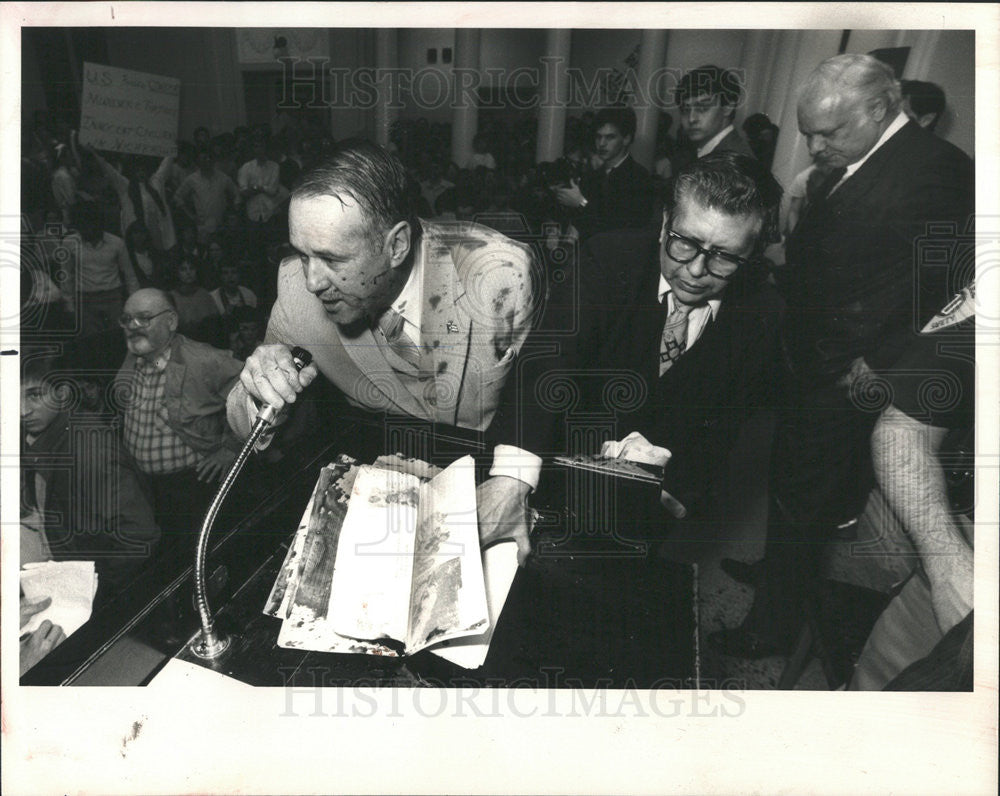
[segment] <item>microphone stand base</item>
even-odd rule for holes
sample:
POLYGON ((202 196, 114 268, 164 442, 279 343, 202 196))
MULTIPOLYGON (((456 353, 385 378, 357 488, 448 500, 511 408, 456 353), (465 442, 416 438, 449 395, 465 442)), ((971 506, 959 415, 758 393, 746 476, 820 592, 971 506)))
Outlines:
POLYGON ((213 632, 208 639, 203 632, 200 632, 196 638, 191 642, 190 647, 191 652, 197 657, 203 660, 212 660, 223 654, 230 645, 231 642, 229 637, 213 632))

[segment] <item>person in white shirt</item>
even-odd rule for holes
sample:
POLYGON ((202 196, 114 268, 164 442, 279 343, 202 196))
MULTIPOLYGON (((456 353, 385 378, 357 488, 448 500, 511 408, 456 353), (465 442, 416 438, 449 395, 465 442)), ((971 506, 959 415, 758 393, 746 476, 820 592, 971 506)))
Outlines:
POLYGON ((198 169, 184 180, 178 188, 174 198, 175 205, 193 221, 196 227, 199 243, 204 244, 210 235, 218 229, 228 208, 240 204, 240 195, 235 183, 215 166, 213 155, 207 148, 198 153, 198 169))
POLYGON ((256 138, 253 144, 253 159, 243 164, 239 169, 237 175, 237 183, 244 201, 244 208, 247 219, 254 224, 265 224, 270 221, 276 208, 275 198, 279 189, 279 168, 277 163, 267 157, 267 144, 262 138, 256 138))
POLYGON ((117 193, 121 210, 121 230, 123 235, 134 222, 141 221, 148 231, 151 246, 161 253, 171 250, 177 241, 172 215, 166 196, 167 177, 175 159, 171 154, 162 159, 158 168, 151 174, 143 158, 137 158, 131 166, 130 177, 119 172, 92 147, 87 146, 87 150, 95 159, 117 193))
POLYGON ((74 247, 76 273, 80 292, 79 307, 81 334, 90 334, 113 328, 121 315, 125 297, 139 289, 139 282, 132 265, 122 238, 103 231, 100 224, 100 212, 93 203, 78 204, 74 211, 78 248, 74 247))

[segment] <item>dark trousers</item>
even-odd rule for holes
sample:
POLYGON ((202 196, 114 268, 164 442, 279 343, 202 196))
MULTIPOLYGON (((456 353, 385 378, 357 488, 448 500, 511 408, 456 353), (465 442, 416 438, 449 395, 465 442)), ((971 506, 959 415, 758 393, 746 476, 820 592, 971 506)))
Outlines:
POLYGON ((205 483, 198 481, 196 470, 190 469, 176 473, 149 476, 152 490, 154 514, 161 529, 161 550, 164 556, 171 558, 189 556, 193 562, 196 540, 207 509, 214 495, 217 483, 205 483))
POLYGON ((761 585, 757 588, 746 625, 757 633, 780 642, 790 642, 800 627, 803 603, 818 580, 822 553, 837 531, 837 526, 859 515, 875 482, 870 457, 870 436, 882 408, 877 401, 866 402, 872 395, 852 394, 844 387, 828 385, 798 390, 779 417, 773 454, 770 484, 771 503, 761 585))

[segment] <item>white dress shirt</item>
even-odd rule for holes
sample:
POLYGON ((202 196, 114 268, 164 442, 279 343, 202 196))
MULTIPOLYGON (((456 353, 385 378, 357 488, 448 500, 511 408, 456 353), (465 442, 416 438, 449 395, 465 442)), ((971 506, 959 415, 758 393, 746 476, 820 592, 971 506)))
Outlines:
POLYGON ((724 128, 695 151, 699 159, 712 152, 725 137, 734 130, 734 126, 731 124, 724 128))
MULTIPOLYGON (((691 349, 703 332, 709 321, 715 318, 721 305, 721 298, 710 299, 705 304, 694 307, 689 313, 687 330, 685 351, 691 349)), ((676 302, 669 284, 661 273, 659 280, 658 299, 660 303, 667 302, 668 315, 674 311, 676 302)))

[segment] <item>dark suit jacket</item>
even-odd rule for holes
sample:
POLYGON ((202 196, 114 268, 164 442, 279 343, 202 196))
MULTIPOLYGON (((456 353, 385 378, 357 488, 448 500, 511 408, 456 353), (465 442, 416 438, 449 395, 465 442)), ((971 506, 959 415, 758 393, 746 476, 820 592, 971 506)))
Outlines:
POLYGON ((619 404, 635 405, 633 411, 619 411, 619 428, 640 431, 650 442, 668 448, 672 454, 662 486, 693 512, 718 482, 743 421, 758 407, 771 405, 775 369, 778 362, 778 330, 784 302, 767 283, 753 287, 737 279, 726 289, 716 318, 710 321, 693 347, 660 378, 659 371, 659 346, 667 310, 656 300, 659 275, 658 242, 655 235, 637 232, 601 235, 591 239, 585 248, 586 282, 581 291, 583 326, 572 355, 576 369, 598 375, 582 393, 595 411, 608 411, 607 402, 616 400, 611 385, 624 377, 632 386, 619 389, 619 404), (646 397, 636 401, 631 393, 646 397))
POLYGON ((960 150, 909 121, 828 197, 810 204, 786 245, 786 262, 781 287, 789 305, 786 341, 791 366, 807 385, 832 382, 849 369, 851 361, 862 356, 873 369, 889 367, 923 323, 962 285, 951 278, 962 249, 962 235, 973 210, 974 184, 971 160, 960 150))
POLYGON ((572 220, 583 241, 595 234, 623 229, 646 228, 651 222, 654 196, 653 183, 649 172, 629 155, 622 163, 609 174, 599 171, 589 174, 583 178, 580 188, 588 202, 587 206, 573 212, 572 220))

